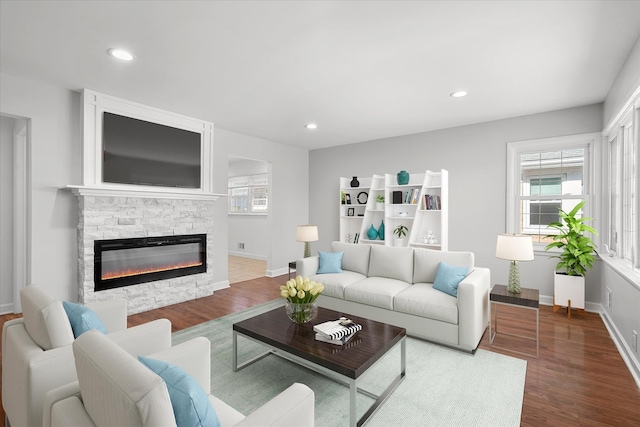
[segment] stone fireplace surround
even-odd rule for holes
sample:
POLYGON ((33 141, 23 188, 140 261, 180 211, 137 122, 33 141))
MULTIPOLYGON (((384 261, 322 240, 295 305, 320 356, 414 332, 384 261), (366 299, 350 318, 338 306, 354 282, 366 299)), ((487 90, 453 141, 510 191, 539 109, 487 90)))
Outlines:
POLYGON ((215 287, 212 270, 213 215, 215 199, 176 198, 129 195, 102 195, 75 190, 79 203, 78 242, 78 299, 82 304, 115 298, 123 298, 127 300, 129 315, 213 294, 215 287), (94 292, 94 240, 173 235, 179 234, 207 234, 207 272, 193 275, 162 280, 102 291, 94 292))

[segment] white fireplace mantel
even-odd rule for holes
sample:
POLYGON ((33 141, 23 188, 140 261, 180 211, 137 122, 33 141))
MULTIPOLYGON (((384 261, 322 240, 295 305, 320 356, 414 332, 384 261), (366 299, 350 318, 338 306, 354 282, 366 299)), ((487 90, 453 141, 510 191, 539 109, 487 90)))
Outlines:
POLYGON ((100 196, 123 197, 154 198, 191 200, 206 200, 213 201, 217 200, 221 197, 227 197, 227 194, 199 192, 190 192, 186 190, 170 189, 162 187, 157 189, 137 186, 106 186, 108 185, 94 186, 68 185, 66 188, 71 190, 77 196, 100 196))

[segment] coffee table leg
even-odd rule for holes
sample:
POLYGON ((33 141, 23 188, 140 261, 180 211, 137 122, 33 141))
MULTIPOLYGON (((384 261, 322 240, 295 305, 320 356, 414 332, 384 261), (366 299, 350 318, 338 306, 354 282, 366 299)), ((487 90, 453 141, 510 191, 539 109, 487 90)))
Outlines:
POLYGON ((357 427, 358 423, 356 407, 357 397, 357 385, 355 380, 350 380, 350 424, 351 427, 357 427))
POLYGON ((232 367, 234 372, 237 372, 238 368, 237 361, 237 334, 234 330, 232 336, 232 367))

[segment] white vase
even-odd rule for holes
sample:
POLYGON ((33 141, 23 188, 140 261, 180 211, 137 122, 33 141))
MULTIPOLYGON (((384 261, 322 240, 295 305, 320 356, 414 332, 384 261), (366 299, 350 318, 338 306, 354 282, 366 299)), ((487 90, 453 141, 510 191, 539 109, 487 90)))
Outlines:
POLYGON ((394 237, 394 246, 398 247, 402 247, 406 246, 405 243, 405 238, 402 238, 394 237))
POLYGON ((376 210, 384 210, 384 202, 376 202, 376 210))
POLYGON ((585 309, 585 276, 571 276, 555 272, 554 277, 554 305, 558 306, 569 307, 569 299, 571 308, 580 309, 585 309))

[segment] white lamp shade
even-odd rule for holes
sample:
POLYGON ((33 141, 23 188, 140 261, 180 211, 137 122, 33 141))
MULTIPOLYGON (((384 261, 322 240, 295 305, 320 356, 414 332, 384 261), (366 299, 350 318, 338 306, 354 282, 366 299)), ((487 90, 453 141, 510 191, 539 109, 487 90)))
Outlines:
POLYGON ((497 239, 496 252, 496 257, 502 259, 514 261, 530 261, 534 260, 533 245, 531 236, 526 235, 508 234, 500 234, 497 239))
POLYGON ((297 228, 296 241, 301 242, 313 242, 319 240, 318 235, 318 229, 316 225, 298 225, 297 228))

